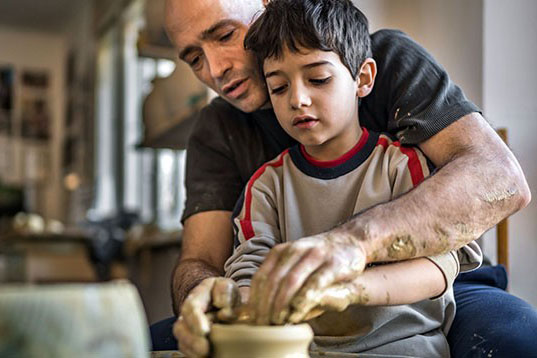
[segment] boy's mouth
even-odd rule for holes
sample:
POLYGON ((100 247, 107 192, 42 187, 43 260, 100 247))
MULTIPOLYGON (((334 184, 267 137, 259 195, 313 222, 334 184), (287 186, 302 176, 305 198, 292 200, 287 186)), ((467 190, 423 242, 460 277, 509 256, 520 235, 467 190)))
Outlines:
POLYGON ((309 115, 302 115, 294 117, 292 122, 293 126, 301 128, 311 128, 316 125, 319 120, 309 115))

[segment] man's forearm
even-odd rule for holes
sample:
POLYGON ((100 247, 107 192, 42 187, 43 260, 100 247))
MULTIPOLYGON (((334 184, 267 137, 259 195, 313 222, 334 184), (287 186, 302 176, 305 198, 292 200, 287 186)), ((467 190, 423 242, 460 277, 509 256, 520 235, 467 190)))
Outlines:
POLYGON ((503 145, 497 145, 461 148, 437 173, 430 177, 413 190, 393 201, 376 206, 356 216, 341 226, 332 230, 331 234, 351 235, 360 240, 367 256, 367 262, 390 261, 439 254, 459 248, 476 239, 501 220, 527 205, 530 199, 530 193, 523 174, 514 156, 503 145))
POLYGON ((172 285, 171 289, 174 314, 179 315, 181 306, 191 290, 199 284, 203 280, 210 277, 221 276, 221 272, 217 269, 203 261, 198 259, 182 259, 184 260, 179 260, 172 274, 172 285))
POLYGON ((231 254, 233 239, 232 240, 231 211, 208 211, 195 214, 186 219, 184 224, 181 256, 172 273, 171 282, 171 290, 174 314, 179 314, 180 308, 190 291, 206 278, 223 275, 224 262, 231 254))

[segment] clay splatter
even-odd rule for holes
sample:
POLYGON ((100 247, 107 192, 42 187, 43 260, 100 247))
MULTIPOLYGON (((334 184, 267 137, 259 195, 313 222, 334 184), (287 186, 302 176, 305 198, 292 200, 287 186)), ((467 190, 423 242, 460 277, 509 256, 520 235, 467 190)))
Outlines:
POLYGON ((517 191, 516 189, 512 188, 501 191, 492 192, 484 194, 484 201, 488 203, 492 203, 499 202, 503 201, 515 195, 517 191))
POLYGON ((416 249, 413 242, 412 238, 409 234, 405 236, 396 237, 396 238, 388 248, 388 257, 395 259, 405 259, 410 257, 414 257, 416 253, 416 249))

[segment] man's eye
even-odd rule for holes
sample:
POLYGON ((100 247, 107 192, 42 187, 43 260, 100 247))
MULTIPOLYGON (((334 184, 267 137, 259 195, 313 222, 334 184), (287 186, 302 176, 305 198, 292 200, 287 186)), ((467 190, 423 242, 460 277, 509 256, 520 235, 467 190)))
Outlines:
POLYGON ((322 85, 328 83, 331 79, 333 77, 329 76, 328 77, 315 79, 310 79, 310 83, 314 84, 315 85, 322 85))
POLYGON ((192 69, 196 69, 200 66, 201 62, 200 56, 196 56, 191 59, 187 61, 190 67, 194 68, 192 69))
POLYGON ((235 31, 236 30, 232 30, 230 31, 219 38, 219 41, 222 42, 226 42, 231 38, 235 31))
POLYGON ((271 88, 270 93, 275 95, 283 93, 287 87, 288 86, 282 85, 284 86, 280 86, 273 88, 271 88))

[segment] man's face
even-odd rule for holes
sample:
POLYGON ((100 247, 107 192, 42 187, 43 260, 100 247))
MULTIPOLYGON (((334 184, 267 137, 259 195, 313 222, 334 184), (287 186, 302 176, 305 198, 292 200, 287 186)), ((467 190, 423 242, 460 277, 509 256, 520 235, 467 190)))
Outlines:
POLYGON ((245 112, 252 112, 263 106, 268 100, 266 88, 257 66, 254 55, 243 48, 243 41, 249 26, 256 13, 263 10, 262 0, 168 0, 166 18, 166 25, 168 33, 179 52, 179 57, 189 65, 199 79, 231 104, 245 112))

